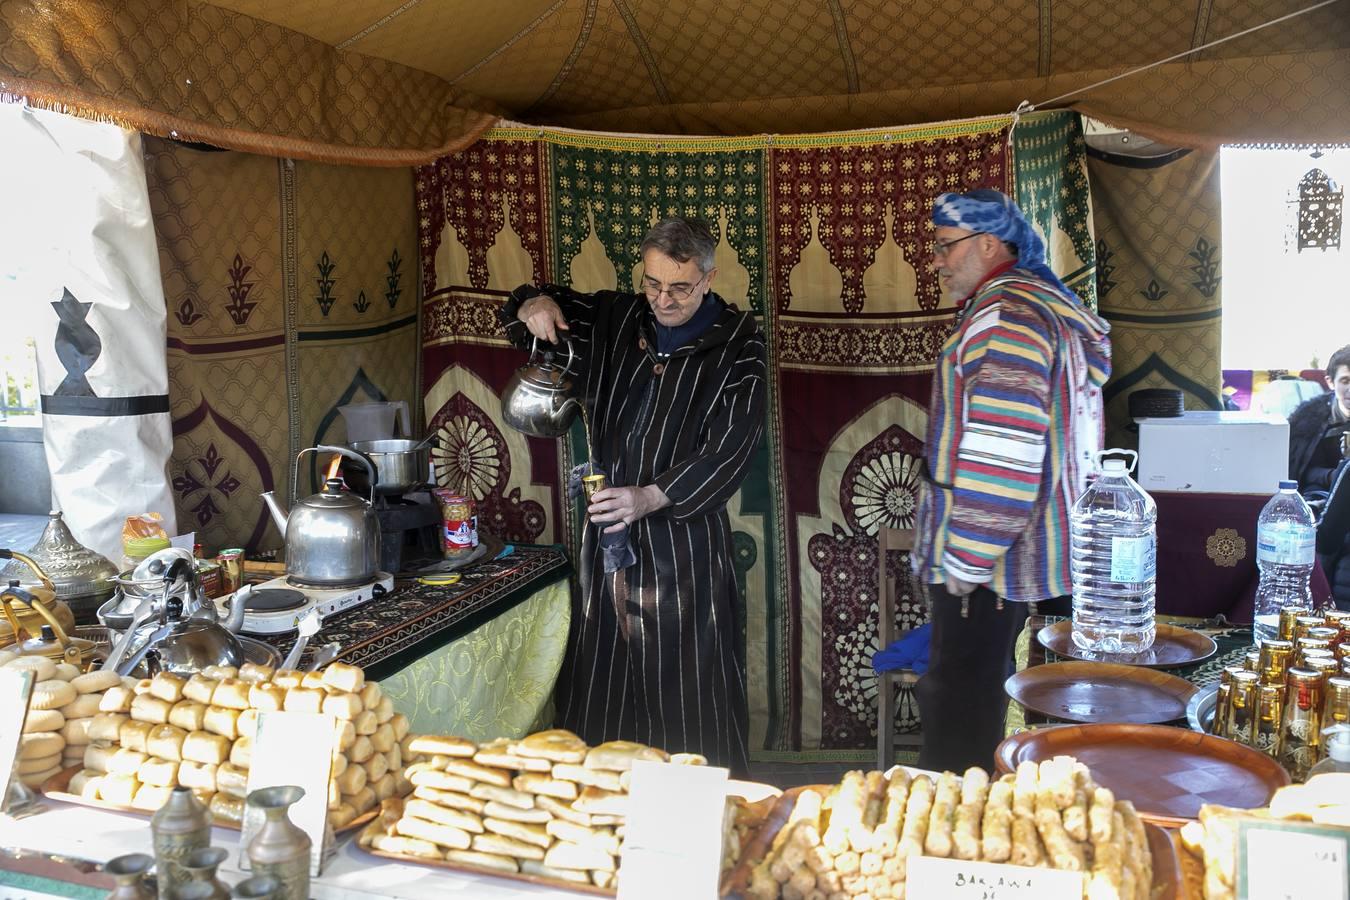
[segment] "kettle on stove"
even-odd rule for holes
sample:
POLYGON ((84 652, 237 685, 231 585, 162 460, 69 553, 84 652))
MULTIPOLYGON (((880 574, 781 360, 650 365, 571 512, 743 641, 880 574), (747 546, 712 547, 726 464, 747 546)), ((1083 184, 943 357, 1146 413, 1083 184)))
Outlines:
POLYGON ((513 374, 501 394, 502 418, 508 425, 527 435, 544 438, 559 438, 567 432, 581 407, 580 402, 573 394, 572 367, 576 361, 571 339, 564 335, 563 340, 567 353, 567 362, 560 366, 555 364, 553 350, 539 351, 537 337, 532 343, 529 361, 513 374))
POLYGON ((3 618, 0 622, 0 646, 11 644, 20 655, 35 655, 73 664, 83 669, 93 656, 94 644, 88 640, 68 636, 74 625, 74 618, 68 606, 56 598, 53 584, 36 562, 24 554, 6 549, 0 549, 0 559, 15 559, 28 565, 37 576, 40 586, 21 586, 18 580, 12 580, 0 590, 0 606, 3 610, 3 618))
POLYGON ((286 573, 291 580, 300 585, 322 588, 352 587, 369 583, 376 579, 380 557, 380 531, 373 505, 377 480, 376 468, 367 456, 345 447, 318 445, 298 453, 291 494, 294 498, 298 492, 299 459, 306 453, 332 453, 359 461, 367 468, 371 496, 369 501, 342 489, 341 479, 328 479, 319 493, 294 502, 289 512, 283 509, 270 490, 261 495, 285 541, 286 573))

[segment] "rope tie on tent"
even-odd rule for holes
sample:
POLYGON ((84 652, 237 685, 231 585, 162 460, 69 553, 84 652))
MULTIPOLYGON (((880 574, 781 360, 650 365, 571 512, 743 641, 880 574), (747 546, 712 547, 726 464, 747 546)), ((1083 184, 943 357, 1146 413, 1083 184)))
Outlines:
MULTIPOLYGON (((1157 67, 1236 39, 1243 37, 1269 27, 1338 3, 1341 0, 1322 0, 1314 4, 1238 32, 1144 65, 1139 66, 1116 75, 1035 104, 1024 100, 1012 114, 1014 129, 1021 116, 1041 108, 1093 90, 1116 81, 1133 76, 1157 67)), ((1008 138, 1011 142, 1011 128, 1008 138)))
POLYGON ((1012 113, 1012 120, 1009 126, 1007 137, 1007 145, 1010 149, 1013 144, 1013 139, 1014 133, 1023 115, 1034 111, 1035 107, 1028 101, 1024 99, 1012 113))

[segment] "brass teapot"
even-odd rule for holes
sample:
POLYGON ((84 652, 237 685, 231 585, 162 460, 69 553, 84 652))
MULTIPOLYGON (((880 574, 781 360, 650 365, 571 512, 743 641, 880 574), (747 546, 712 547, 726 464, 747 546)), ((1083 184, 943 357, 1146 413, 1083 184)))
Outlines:
POLYGON ((10 645, 21 655, 37 655, 72 664, 83 670, 92 658, 95 647, 93 641, 70 637, 69 633, 74 627, 74 617, 67 604, 56 599, 52 582, 35 562, 23 553, 0 548, 0 559, 13 559, 26 563, 38 577, 42 587, 21 587, 17 580, 12 580, 0 590, 0 606, 3 610, 4 620, 0 622, 0 646, 10 645))

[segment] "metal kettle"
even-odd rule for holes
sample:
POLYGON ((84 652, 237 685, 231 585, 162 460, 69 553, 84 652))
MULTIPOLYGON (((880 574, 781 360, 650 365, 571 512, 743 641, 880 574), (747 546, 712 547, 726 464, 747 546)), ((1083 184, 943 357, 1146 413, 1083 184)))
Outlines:
POLYGON ((580 401, 573 395, 572 368, 576 361, 571 339, 565 336, 563 340, 567 353, 566 363, 561 366, 555 364, 553 350, 539 351, 537 337, 532 342, 529 361, 512 375, 501 394, 502 418, 508 425, 527 435, 544 438, 558 438, 567 432, 580 408, 580 401))
POLYGON ((17 579, 11 579, 6 586, 0 588, 0 603, 3 607, 3 616, 0 620, 0 647, 14 644, 21 654, 34 653, 81 664, 80 656, 87 659, 93 646, 91 642, 83 640, 77 642, 66 637, 75 628, 75 619, 68 605, 57 599, 54 586, 40 566, 25 554, 7 549, 0 549, 0 560, 12 559, 26 564, 37 577, 38 585, 21 585, 17 579), (50 626, 59 638, 55 651, 46 650, 36 651, 25 643, 24 634, 36 639, 44 626, 50 626), (76 647, 75 658, 70 658, 65 651, 67 647, 76 647))
POLYGON ((370 502, 342 489, 341 479, 328 479, 320 492, 295 502, 289 513, 282 508, 270 490, 261 495, 285 540, 286 574, 299 585, 323 588, 352 587, 375 581, 380 557, 380 531, 373 503, 377 481, 377 470, 368 457, 345 447, 318 445, 298 453, 291 497, 298 493, 299 460, 305 453, 333 453, 360 461, 368 469, 370 502))

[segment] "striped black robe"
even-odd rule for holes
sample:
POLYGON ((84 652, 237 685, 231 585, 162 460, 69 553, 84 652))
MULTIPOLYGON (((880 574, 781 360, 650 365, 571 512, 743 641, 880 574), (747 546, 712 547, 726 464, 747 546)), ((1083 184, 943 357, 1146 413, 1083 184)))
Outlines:
POLYGON ((581 357, 579 376, 593 429, 594 453, 613 486, 659 486, 672 503, 631 526, 637 564, 607 576, 603 570, 598 526, 587 523, 579 566, 580 587, 556 696, 559 722, 592 744, 611 739, 635 740, 674 752, 695 752, 744 774, 748 763, 744 647, 736 594, 732 534, 725 506, 745 475, 763 427, 765 400, 765 341, 752 316, 715 297, 721 311, 704 333, 663 360, 656 353, 655 322, 644 295, 603 291, 589 296, 556 285, 519 287, 501 313, 513 342, 527 347, 531 335, 514 317, 521 302, 543 292, 558 302, 570 325, 575 350, 581 357))

